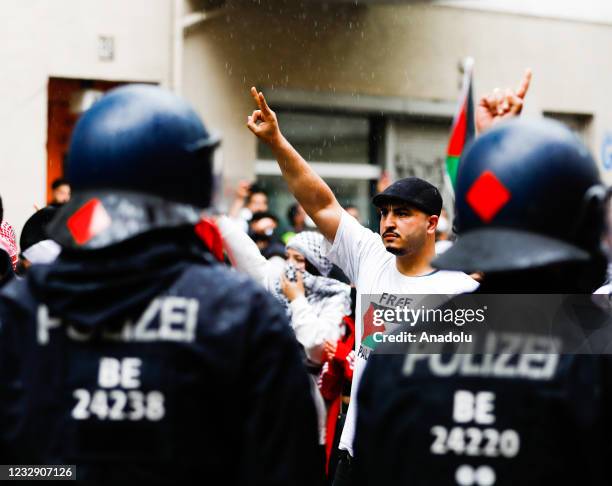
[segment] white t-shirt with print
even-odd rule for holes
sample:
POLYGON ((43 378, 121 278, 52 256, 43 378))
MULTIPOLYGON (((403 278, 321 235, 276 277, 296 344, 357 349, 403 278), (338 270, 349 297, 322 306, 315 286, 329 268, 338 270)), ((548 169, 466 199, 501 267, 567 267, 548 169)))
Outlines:
POLYGON ((380 235, 362 226, 349 213, 343 212, 333 245, 326 241, 324 249, 331 261, 341 268, 356 287, 357 293, 357 300, 355 322, 356 335, 355 346, 357 356, 354 371, 351 398, 346 420, 340 441, 340 449, 347 450, 352 456, 357 412, 357 392, 359 383, 367 361, 359 352, 362 342, 362 328, 361 296, 371 294, 457 294, 471 292, 478 288, 478 283, 462 272, 436 271, 424 276, 410 277, 401 274, 396 266, 396 257, 387 251, 380 235))

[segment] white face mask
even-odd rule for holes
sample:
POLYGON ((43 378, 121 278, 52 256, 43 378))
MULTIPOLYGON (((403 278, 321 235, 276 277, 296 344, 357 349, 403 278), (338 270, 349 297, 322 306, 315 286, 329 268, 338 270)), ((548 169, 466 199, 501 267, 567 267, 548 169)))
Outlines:
POLYGON ((437 230, 440 233, 445 233, 449 231, 450 229, 450 225, 448 219, 442 216, 438 219, 437 230))

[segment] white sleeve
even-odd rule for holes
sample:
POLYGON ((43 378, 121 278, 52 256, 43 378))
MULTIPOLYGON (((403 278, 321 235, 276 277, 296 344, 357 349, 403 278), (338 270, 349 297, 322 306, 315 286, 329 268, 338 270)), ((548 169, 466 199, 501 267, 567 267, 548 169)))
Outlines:
POLYGON ((217 220, 217 224, 221 233, 224 247, 233 266, 238 270, 247 274, 259 283, 265 286, 269 283, 268 275, 272 270, 270 262, 263 257, 254 241, 229 218, 224 215, 217 220))
POLYGON ((324 240, 322 251, 330 260, 343 270, 352 283, 356 283, 358 280, 360 266, 367 256, 375 252, 380 252, 384 255, 386 251, 380 235, 363 226, 353 217, 343 210, 341 220, 333 242, 330 244, 329 240, 324 240))
POLYGON ((344 316, 344 307, 339 300, 345 298, 341 295, 337 298, 331 297, 326 300, 318 317, 304 295, 290 302, 292 313, 291 324, 294 330, 297 339, 304 348, 309 359, 315 363, 322 363, 323 344, 326 340, 337 341, 341 336, 341 323, 344 316))

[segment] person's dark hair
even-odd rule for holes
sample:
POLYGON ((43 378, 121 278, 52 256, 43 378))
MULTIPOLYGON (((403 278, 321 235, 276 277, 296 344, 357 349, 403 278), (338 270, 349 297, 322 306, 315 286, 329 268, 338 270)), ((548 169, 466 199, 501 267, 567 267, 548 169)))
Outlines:
POLYGON ((256 184, 252 184, 249 189, 249 193, 246 199, 247 204, 251 200, 252 196, 256 194, 263 194, 267 197, 268 195, 266 191, 260 186, 256 184))
POLYGON ((58 188, 63 185, 69 185, 68 181, 66 179, 60 178, 58 178, 53 181, 51 186, 52 190, 56 190, 58 188))
POLYGON ((0 224, 4 219, 4 214, 2 198, 0 196, 0 224))
POLYGON ((257 221, 266 218, 268 218, 273 219, 278 225, 278 219, 273 213, 266 211, 262 211, 254 213, 249 223, 253 223, 257 221))
POLYGON ((289 223, 293 226, 294 224, 294 219, 298 212, 299 204, 300 203, 294 203, 288 208, 287 213, 287 219, 289 223))
POLYGON ((280 242, 281 241, 276 241, 272 239, 266 247, 261 250, 262 255, 267 259, 269 259, 275 256, 280 257, 284 259, 286 250, 285 249, 285 245, 280 242))
POLYGON ((21 252, 38 243, 49 238, 47 231, 47 225, 51 222, 57 211, 57 207, 49 205, 41 209, 32 215, 25 223, 20 236, 20 246, 21 252))

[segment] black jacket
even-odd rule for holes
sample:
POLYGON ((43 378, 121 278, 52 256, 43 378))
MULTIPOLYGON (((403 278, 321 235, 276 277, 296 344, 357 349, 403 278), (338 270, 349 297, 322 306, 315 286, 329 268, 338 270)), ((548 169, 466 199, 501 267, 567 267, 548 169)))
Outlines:
POLYGON ((192 235, 158 232, 106 250, 64 253, 54 265, 33 267, 26 280, 9 283, 0 295, 0 450, 4 464, 77 464, 77 479, 99 484, 135 483, 168 484, 304 485, 319 484, 320 463, 315 412, 297 344, 282 309, 264 290, 249 279, 215 263, 192 235))
MULTIPOLYGON (((482 354, 417 354, 404 344, 402 353, 395 347, 380 346, 370 357, 359 387, 355 458, 356 477, 358 486, 427 485, 502 485, 609 484, 609 458, 612 453, 612 368, 610 315, 592 303, 591 296, 569 296, 571 303, 564 311, 577 327, 559 332, 569 341, 578 342, 576 331, 583 332, 582 351, 565 353, 525 352, 523 345, 530 337, 526 332, 511 335, 513 350, 498 350, 487 357, 482 354)), ((522 310, 515 307, 515 312, 507 316, 509 321, 522 310)), ((416 325, 417 337, 424 328, 416 325)), ((509 296, 500 296, 510 306, 509 296)), ((444 308, 453 308, 454 298, 444 308)))

